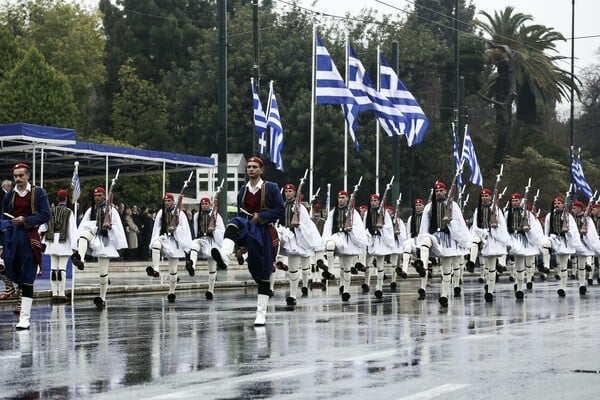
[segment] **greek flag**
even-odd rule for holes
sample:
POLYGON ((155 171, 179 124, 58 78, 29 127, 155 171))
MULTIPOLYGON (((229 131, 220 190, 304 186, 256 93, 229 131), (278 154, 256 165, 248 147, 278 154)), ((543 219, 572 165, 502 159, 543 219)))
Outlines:
POLYGON ((591 188, 585 179, 582 167, 581 153, 581 149, 579 149, 577 157, 574 156, 573 148, 571 148, 572 168, 572 179, 576 189, 583 193, 583 194, 587 199, 591 198, 593 194, 591 188))
POLYGON ((399 110, 404 116, 406 121, 402 123, 400 129, 407 139, 408 147, 422 142, 427 131, 429 122, 419 104, 384 58, 380 53, 380 92, 388 98, 399 110))
POLYGON ((354 104, 355 102, 353 95, 347 88, 345 83, 337 69, 330 55, 319 36, 316 34, 315 76, 315 96, 316 104, 354 104))
MULTIPOLYGON (((459 150, 458 139, 456 133, 456 128, 454 123, 452 123, 453 146, 453 158, 455 163, 455 167, 457 172, 460 166, 459 150)), ((462 186, 462 174, 458 174, 456 182, 458 187, 462 186)))
POLYGON ((385 96, 375 89, 374 85, 361 61, 358 58, 352 46, 348 44, 348 52, 349 56, 348 61, 349 70, 348 87, 356 100, 356 105, 348 106, 351 113, 355 107, 360 112, 369 110, 374 112, 378 118, 382 126, 389 136, 401 135, 400 127, 400 123, 405 122, 405 118, 398 108, 385 96))
POLYGON ((81 187, 80 180, 78 174, 78 170, 77 165, 74 170, 71 182, 71 187, 73 191, 72 198, 72 204, 76 204, 77 201, 80 196, 81 192, 81 187))
POLYGON ((267 150, 266 131, 266 126, 267 120, 262 108, 261 102, 254 83, 254 78, 251 78, 251 84, 253 96, 254 123, 255 130, 257 134, 258 138, 259 152, 260 155, 265 155, 267 150))
POLYGON ((270 139, 270 160, 276 165, 276 169, 283 171, 283 162, 281 157, 281 153, 283 146, 283 132, 276 98, 273 87, 273 83, 271 80, 270 86, 270 90, 268 110, 267 126, 271 128, 270 139))
POLYGON ((483 179, 482 175, 477 159, 475 152, 474 146, 467 126, 466 125, 462 153, 462 159, 467 162, 471 171, 470 182, 476 185, 483 187, 483 179))

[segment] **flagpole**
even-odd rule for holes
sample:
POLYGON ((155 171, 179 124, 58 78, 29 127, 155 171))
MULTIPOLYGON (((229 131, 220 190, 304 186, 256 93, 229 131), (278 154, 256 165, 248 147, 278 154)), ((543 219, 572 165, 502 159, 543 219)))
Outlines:
MULTIPOLYGON (((347 121, 344 121, 344 190, 348 190, 347 181, 348 183, 348 125, 347 121)), ((348 87, 349 67, 349 51, 348 53, 349 42, 348 35, 346 34, 345 57, 345 81, 346 87, 348 87)))
MULTIPOLYGON (((75 290, 75 269, 72 263, 71 264, 72 275, 71 282, 71 302, 72 308, 74 304, 75 290)), ((80 196, 75 197, 75 187, 73 187, 73 193, 74 213, 75 219, 77 222, 78 212, 78 197, 80 196)), ((75 160, 74 165, 74 172, 73 176, 78 178, 78 168, 79 162, 75 160)), ((85 257, 85 255, 82 256, 85 257)))
POLYGON ((313 195, 313 175, 314 169, 313 165, 314 161, 314 143, 315 109, 315 84, 316 76, 315 78, 316 62, 316 27, 317 26, 313 25, 312 46, 312 54, 313 58, 312 62, 311 95, 311 110, 310 133, 310 152, 309 169, 310 173, 309 178, 309 200, 313 195))
MULTIPOLYGON (((377 118, 376 127, 376 157, 375 180, 375 193, 379 193, 379 169, 380 147, 380 122, 377 118)), ((376 80, 377 80, 376 86, 378 91, 382 90, 381 89, 380 72, 380 47, 378 43, 377 48, 377 76, 376 80)), ((384 201, 380 198, 380 202, 384 201)))

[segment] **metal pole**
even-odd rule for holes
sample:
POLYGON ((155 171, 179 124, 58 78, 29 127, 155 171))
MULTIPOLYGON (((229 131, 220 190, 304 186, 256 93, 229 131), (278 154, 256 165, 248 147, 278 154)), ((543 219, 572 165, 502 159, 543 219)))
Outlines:
MULTIPOLYGON (((400 176, 400 139, 397 135, 393 137, 392 160, 392 175, 399 178, 400 176)), ((392 51, 391 66, 398 76, 399 62, 399 44, 397 41, 393 41, 392 46, 392 51)), ((400 179, 395 179, 392 186, 392 198, 397 200, 399 193, 399 185, 400 179)))
POLYGON ((575 0, 572 0, 572 12, 571 47, 571 76, 572 82, 570 88, 570 147, 572 148, 574 145, 574 84, 575 80, 574 67, 574 40, 575 34, 574 30, 575 22, 575 0))
MULTIPOLYGON (((257 91, 260 95, 260 86, 259 63, 259 45, 258 12, 258 6, 259 8, 258 0, 253 0, 252 4, 253 8, 253 30, 254 52, 254 59, 253 72, 254 80, 256 87, 257 91)), ((252 130, 252 154, 255 155, 257 154, 257 134, 253 128, 252 130)))
MULTIPOLYGON (((226 20, 227 0, 217 0, 218 36, 219 36, 218 65, 218 119, 217 142, 219 143, 218 160, 218 181, 224 180, 224 189, 219 195, 219 204, 227 204, 227 194, 228 190, 227 175, 227 156, 228 152, 227 141, 227 29, 226 20)), ((227 206, 219 208, 219 213, 226 222, 227 219, 227 206)))

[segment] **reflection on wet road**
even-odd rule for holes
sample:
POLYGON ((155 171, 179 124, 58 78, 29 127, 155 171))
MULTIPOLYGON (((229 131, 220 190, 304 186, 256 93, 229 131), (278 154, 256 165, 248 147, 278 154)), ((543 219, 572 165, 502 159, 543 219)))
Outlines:
POLYGON ((70 305, 34 304, 31 331, 15 332, 15 317, 8 305, 0 309, 0 382, 2 398, 49 399, 97 398, 102 399, 233 399, 248 398, 309 399, 385 399, 457 399, 474 398, 507 399, 511 398, 548 399, 588 397, 600 390, 600 375, 593 373, 600 368, 597 353, 600 328, 600 288, 592 286, 584 299, 579 297, 576 286, 569 287, 569 296, 559 300, 554 282, 545 282, 528 292, 524 302, 515 302, 511 284, 500 282, 494 304, 485 304, 479 283, 466 281, 462 297, 452 299, 446 312, 440 309, 437 299, 440 283, 434 285, 425 301, 416 299, 417 280, 401 281, 399 293, 386 292, 381 302, 354 286, 349 304, 342 304, 336 287, 311 291, 292 311, 285 305, 286 287, 277 290, 269 305, 266 328, 253 327, 256 292, 250 289, 219 290, 212 302, 205 301, 203 291, 181 291, 175 304, 169 304, 162 294, 109 297, 106 311, 97 311, 88 297, 70 305))

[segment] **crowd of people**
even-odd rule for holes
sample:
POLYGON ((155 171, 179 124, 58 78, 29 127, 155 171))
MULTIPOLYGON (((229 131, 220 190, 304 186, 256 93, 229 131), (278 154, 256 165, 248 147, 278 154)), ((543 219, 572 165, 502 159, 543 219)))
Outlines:
POLYGON ((146 271, 151 278, 160 277, 161 259, 167 259, 168 302, 175 303, 179 262, 183 261, 190 276, 195 276, 199 257, 208 261, 208 286, 206 300, 214 300, 217 268, 226 269, 232 260, 247 267, 258 288, 255 326, 265 326, 269 298, 273 296, 275 270, 284 270, 289 281, 285 304, 293 309, 300 297, 307 296, 313 284, 319 286, 338 278, 341 301, 348 302, 351 297, 350 287, 353 275, 360 279, 363 293, 372 293, 376 299, 382 299, 386 277, 392 292, 397 290, 398 278, 406 280, 410 267, 420 276, 417 298, 426 299, 434 266, 439 266, 441 278, 440 308, 450 307, 452 298, 461 297, 464 272, 479 269, 483 298, 493 304, 498 275, 508 269, 516 301, 523 301, 528 290, 532 290, 535 270, 543 282, 554 266, 559 283, 558 297, 566 296, 568 275, 578 280, 579 294, 584 297, 593 281, 596 258, 600 253, 600 204, 565 201, 561 196, 554 197, 551 212, 541 216, 527 199, 527 193, 512 193, 505 207, 501 207, 498 189, 482 188, 472 219, 465 219, 462 206, 454 200, 454 182, 448 189, 443 182, 435 182, 427 200, 417 198, 411 201, 412 209, 407 221, 403 221, 399 205, 391 206, 387 200, 391 181, 383 195, 376 193, 369 195, 369 205, 357 207, 355 203, 360 181, 351 193, 344 189, 337 192, 337 203, 325 211, 318 202, 302 202, 303 178, 299 186, 287 182, 281 187, 263 178, 264 164, 259 157, 249 157, 247 161, 248 182, 240 190, 237 197, 238 214, 225 223, 208 197, 201 198, 198 212, 186 213, 171 193, 164 194, 162 207, 156 212, 108 204, 106 189, 94 187, 94 203, 76 219, 67 205, 68 193, 62 189, 57 194, 58 203, 50 208, 46 192, 28 182, 30 174, 27 164, 13 166, 14 190, 10 181, 3 182, 2 242, 4 251, 0 274, 6 286, 0 301, 18 295, 19 329, 28 329, 34 279, 42 270, 41 251, 51 256, 52 303, 66 303, 65 285, 68 260, 81 271, 85 268, 86 256, 97 258, 101 292, 93 301, 99 310, 105 309, 110 259, 119 258, 149 261, 146 271), (375 288, 371 291, 372 275, 375 275, 375 288), (391 268, 391 280, 386 273, 386 267, 391 268))

